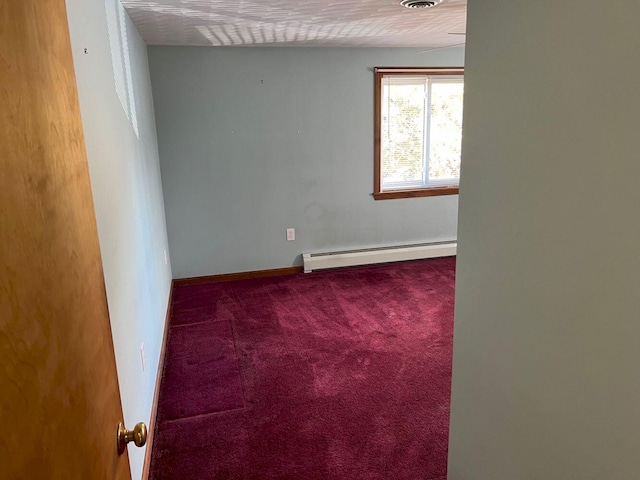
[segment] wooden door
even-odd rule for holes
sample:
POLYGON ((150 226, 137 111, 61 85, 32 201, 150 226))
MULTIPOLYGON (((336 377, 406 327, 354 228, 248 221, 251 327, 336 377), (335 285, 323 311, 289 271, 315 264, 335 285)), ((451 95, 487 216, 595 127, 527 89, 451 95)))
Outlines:
POLYGON ((64 0, 7 0, 0 3, 0 479, 109 479, 130 478, 127 454, 118 457, 115 436, 116 426, 122 415, 98 241, 64 0))

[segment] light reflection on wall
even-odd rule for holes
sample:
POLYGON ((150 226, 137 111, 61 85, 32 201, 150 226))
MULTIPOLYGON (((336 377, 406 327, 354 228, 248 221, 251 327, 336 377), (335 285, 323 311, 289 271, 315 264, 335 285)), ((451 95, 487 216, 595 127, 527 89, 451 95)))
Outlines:
POLYGON ((134 89, 132 77, 126 24, 125 17, 127 14, 121 3, 117 0, 105 0, 105 5, 110 46, 113 71, 116 92, 125 113, 137 137, 139 138, 139 130, 136 109, 134 89))

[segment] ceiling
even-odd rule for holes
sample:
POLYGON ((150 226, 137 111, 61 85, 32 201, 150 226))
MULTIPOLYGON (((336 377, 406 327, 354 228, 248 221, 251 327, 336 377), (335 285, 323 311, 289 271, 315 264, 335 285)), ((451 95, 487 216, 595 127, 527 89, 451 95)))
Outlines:
POLYGON ((466 20, 466 0, 443 0, 441 4, 431 8, 409 9, 400 6, 400 0, 210 0, 121 0, 146 43, 152 45, 183 45, 324 46, 347 47, 413 47, 436 48, 463 44, 466 20))

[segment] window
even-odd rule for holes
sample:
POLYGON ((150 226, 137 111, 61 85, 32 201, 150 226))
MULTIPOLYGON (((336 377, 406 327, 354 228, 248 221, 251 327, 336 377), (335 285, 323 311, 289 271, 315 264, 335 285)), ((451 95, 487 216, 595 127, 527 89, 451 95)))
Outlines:
POLYGON ((383 199, 458 194, 462 135, 462 112, 464 81, 463 68, 375 68, 375 175, 374 196, 376 200, 383 199))

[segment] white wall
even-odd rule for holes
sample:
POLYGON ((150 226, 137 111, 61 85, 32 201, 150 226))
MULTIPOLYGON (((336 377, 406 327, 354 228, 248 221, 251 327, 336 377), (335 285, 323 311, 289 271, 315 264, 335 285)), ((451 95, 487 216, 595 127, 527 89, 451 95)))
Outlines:
POLYGON ((373 66, 461 66, 465 55, 462 48, 442 49, 425 53, 423 49, 155 47, 149 47, 149 59, 154 96, 169 238, 175 277, 184 277, 284 267, 301 264, 301 253, 456 239, 457 196, 375 201, 371 195, 373 188, 373 66), (285 242, 285 228, 296 228, 296 241, 285 242))
POLYGON ((449 467, 449 480, 626 480, 640 478, 640 137, 640 1, 546 0, 469 0, 466 61, 465 116, 459 219, 459 235, 449 467))
MULTIPOLYGON (((96 212, 105 280, 125 423, 130 428, 139 421, 149 422, 172 274, 170 264, 165 264, 164 251, 168 249, 158 157, 154 115, 148 69, 146 47, 126 13, 122 12, 116 0, 67 0, 68 18, 96 212), (140 346, 143 342, 146 350, 146 369, 142 370, 140 346)), ((133 479, 141 478, 144 455, 144 449, 128 447, 133 479)))

